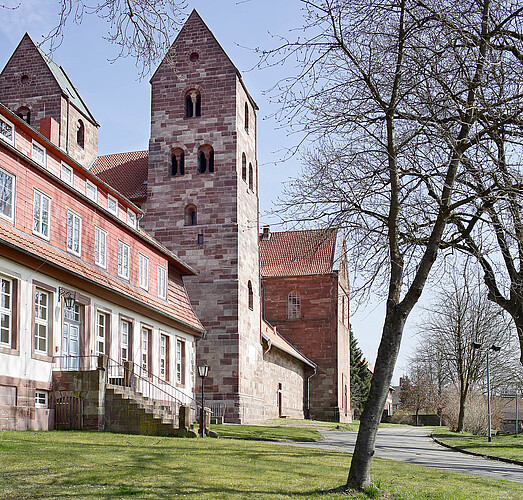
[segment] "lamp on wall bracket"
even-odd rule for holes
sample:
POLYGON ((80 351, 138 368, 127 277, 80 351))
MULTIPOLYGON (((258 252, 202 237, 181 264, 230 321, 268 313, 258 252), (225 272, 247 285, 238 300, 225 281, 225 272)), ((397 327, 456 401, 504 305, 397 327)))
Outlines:
POLYGON ((75 304, 75 293, 60 286, 59 291, 59 297, 63 297, 65 306, 67 309, 71 310, 74 308, 75 304))

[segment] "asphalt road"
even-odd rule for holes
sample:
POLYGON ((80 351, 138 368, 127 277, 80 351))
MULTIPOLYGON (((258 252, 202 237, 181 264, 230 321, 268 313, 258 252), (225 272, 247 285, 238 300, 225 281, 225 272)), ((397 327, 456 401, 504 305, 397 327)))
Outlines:
MULTIPOLYGON (((383 428, 379 430, 376 442, 376 457, 394 460, 462 473, 523 483, 523 467, 464 454, 445 448, 433 442, 429 435, 432 429, 427 427, 409 427, 383 428)), ((315 443, 299 443, 300 446, 319 448, 347 452, 353 452, 357 432, 321 431, 327 440, 315 443)))

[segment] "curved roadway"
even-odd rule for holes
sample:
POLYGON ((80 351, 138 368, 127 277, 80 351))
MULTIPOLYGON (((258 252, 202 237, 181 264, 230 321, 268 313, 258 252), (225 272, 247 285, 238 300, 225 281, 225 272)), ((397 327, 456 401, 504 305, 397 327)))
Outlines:
MULTIPOLYGON (((425 427, 388 427, 379 429, 376 444, 376 456, 382 458, 405 462, 457 472, 523 483, 523 467, 502 462, 472 456, 454 451, 436 444, 430 437, 431 428, 425 427)), ((346 452, 353 452, 357 432, 321 431, 327 440, 314 443, 295 443, 300 445, 346 452)))

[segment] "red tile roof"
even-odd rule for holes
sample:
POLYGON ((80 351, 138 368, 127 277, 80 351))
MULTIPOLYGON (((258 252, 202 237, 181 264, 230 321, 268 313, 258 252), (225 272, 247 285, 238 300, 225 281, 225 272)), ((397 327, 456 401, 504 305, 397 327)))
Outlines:
POLYGON ((266 277, 312 275, 317 274, 327 274, 333 271, 334 256, 336 240, 336 230, 304 230, 298 231, 273 232, 268 239, 261 239, 260 246, 261 275, 266 277))
POLYGON ((317 365, 311 361, 297 350, 296 348, 277 332, 277 329, 262 319, 262 337, 266 340, 272 345, 287 353, 303 362, 311 367, 316 368, 317 365))
POLYGON ((170 281, 168 289, 168 300, 166 301, 154 296, 139 288, 132 286, 127 282, 116 278, 97 266, 87 263, 81 259, 54 247, 50 244, 36 237, 26 233, 0 221, 0 242, 34 257, 46 261, 52 266, 56 266, 73 274, 118 294, 124 295, 181 323, 201 333, 203 332, 203 327, 192 308, 185 288, 181 279, 177 281, 170 281))
POLYGON ((90 170, 102 180, 131 200, 136 200, 145 199, 147 195, 148 161, 148 150, 113 154, 98 156, 90 170))

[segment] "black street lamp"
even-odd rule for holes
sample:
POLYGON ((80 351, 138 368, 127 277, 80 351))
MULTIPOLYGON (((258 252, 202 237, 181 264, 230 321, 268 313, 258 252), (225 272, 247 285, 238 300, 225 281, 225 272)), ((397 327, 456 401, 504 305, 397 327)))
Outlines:
POLYGON ((62 287, 59 287, 59 297, 63 297, 65 306, 68 310, 70 310, 74 309, 75 303, 75 293, 62 287))
POLYGON ((204 363, 200 363, 197 367, 198 369, 198 373, 201 379, 201 386, 202 390, 201 401, 200 424, 200 433, 202 437, 205 437, 205 419, 204 396, 204 380, 208 374, 209 366, 204 363))
MULTIPOLYGON (((485 349, 487 358, 487 392, 488 414, 488 442, 491 442, 491 400, 490 379, 490 372, 489 355, 489 351, 498 352, 502 349, 500 348, 502 347, 492 344, 492 346, 485 349)), ((472 344, 473 348, 477 350, 481 349, 482 344, 476 342, 472 344)))

